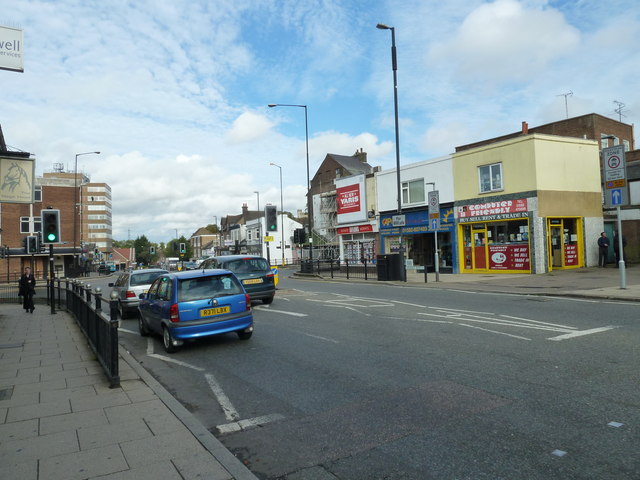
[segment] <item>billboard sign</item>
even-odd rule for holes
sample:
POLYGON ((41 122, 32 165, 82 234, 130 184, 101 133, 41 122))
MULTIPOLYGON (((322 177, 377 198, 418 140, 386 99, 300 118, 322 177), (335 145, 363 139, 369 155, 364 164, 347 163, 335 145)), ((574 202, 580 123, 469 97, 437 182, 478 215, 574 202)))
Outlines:
POLYGON ((366 221, 367 219, 365 183, 365 177, 363 174, 344 178, 336 179, 336 201, 337 223, 341 224, 366 221))
POLYGON ((0 26, 0 69, 11 70, 11 71, 24 72, 23 52, 24 44, 22 30, 3 26, 0 26))

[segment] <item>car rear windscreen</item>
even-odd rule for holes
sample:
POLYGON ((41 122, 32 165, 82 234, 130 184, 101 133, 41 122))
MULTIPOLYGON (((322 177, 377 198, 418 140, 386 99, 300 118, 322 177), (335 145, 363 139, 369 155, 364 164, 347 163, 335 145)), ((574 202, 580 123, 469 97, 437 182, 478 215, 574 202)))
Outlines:
POLYGON ((178 285, 178 302, 192 301, 224 296, 231 295, 235 295, 243 293, 242 287, 234 277, 230 275, 218 275, 214 276, 206 276, 187 279, 181 279, 178 285))
POLYGON ((148 272, 150 273, 135 274, 131 275, 130 284, 132 286, 146 285, 150 285, 157 277, 166 272, 148 272))

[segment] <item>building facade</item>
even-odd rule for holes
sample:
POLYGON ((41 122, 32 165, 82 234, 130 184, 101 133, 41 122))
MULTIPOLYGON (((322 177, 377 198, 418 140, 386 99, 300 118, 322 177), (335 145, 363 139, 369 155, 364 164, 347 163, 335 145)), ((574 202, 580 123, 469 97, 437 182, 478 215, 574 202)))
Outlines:
POLYGON ((575 268, 597 265, 597 249, 596 240, 603 228, 602 201, 598 141, 539 134, 524 134, 517 137, 459 151, 453 155, 453 175, 455 187, 455 210, 461 273, 544 273, 556 269, 575 268))

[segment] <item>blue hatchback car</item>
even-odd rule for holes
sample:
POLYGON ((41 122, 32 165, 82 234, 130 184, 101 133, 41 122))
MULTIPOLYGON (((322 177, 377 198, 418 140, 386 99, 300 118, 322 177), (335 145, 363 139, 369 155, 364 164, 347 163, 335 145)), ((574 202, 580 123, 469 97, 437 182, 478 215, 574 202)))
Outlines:
POLYGON ((188 339, 193 339, 230 332, 236 332, 240 339, 247 340, 253 335, 253 318, 250 298, 235 275, 228 270, 210 269, 167 273, 159 276, 149 288, 148 293, 140 295, 139 309, 139 331, 142 336, 147 336, 152 333, 162 335, 164 347, 168 353, 172 353, 188 339))

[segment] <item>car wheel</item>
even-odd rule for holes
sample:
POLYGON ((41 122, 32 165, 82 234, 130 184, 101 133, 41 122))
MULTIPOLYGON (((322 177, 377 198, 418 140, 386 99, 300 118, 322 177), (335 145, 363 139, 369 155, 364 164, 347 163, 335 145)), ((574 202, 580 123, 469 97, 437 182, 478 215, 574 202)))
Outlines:
POLYGON ((253 332, 249 332, 239 331, 237 333, 239 337, 240 340, 247 340, 251 338, 253 332))
POLYGON ((121 303, 119 303, 119 307, 118 311, 120 318, 124 320, 127 316, 126 311, 123 307, 121 303))
POLYGON ((150 332, 141 314, 139 314, 138 324, 139 330, 139 332, 141 336, 146 337, 150 335, 150 332))
POLYGON ((263 304, 271 304, 273 302, 274 298, 274 296, 273 296, 266 298, 262 299, 263 304))
POLYGON ((177 351, 177 347, 173 344, 173 338, 168 328, 167 327, 163 327, 163 342, 165 350, 168 353, 174 353, 177 351))

